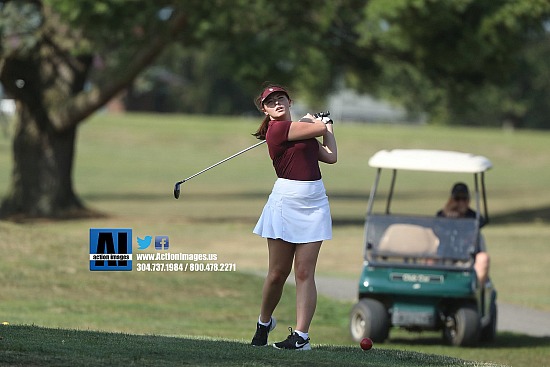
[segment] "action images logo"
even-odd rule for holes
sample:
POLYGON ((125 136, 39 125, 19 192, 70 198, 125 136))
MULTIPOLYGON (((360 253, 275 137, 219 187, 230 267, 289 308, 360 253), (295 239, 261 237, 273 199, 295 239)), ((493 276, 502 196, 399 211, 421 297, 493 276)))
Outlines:
POLYGON ((132 229, 125 229, 121 228, 113 229, 108 229, 90 228, 90 271, 132 271, 132 229))

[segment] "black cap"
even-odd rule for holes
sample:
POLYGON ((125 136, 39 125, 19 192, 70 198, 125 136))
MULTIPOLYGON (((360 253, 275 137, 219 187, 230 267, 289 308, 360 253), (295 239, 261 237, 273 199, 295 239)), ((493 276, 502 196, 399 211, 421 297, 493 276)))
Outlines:
POLYGON ((465 197, 470 198, 468 186, 465 184, 461 182, 459 182, 454 185, 451 191, 451 196, 454 197, 465 197))

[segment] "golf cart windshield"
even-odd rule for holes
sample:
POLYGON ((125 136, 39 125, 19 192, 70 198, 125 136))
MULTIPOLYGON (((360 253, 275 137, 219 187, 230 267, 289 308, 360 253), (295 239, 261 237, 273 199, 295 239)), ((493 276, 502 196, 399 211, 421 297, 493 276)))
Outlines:
POLYGON ((436 217, 415 217, 391 215, 369 215, 366 222, 366 247, 365 258, 369 263, 383 265, 397 264, 414 266, 425 265, 443 267, 461 267, 466 268, 472 266, 472 260, 479 243, 479 232, 476 219, 455 219, 436 217))

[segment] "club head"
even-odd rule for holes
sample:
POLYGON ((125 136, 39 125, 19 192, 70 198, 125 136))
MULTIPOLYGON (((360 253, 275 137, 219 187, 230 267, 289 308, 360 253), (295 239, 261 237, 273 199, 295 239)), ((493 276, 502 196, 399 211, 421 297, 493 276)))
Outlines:
POLYGON ((181 183, 179 182, 175 184, 174 189, 174 195, 175 199, 179 199, 180 195, 180 187, 181 183))

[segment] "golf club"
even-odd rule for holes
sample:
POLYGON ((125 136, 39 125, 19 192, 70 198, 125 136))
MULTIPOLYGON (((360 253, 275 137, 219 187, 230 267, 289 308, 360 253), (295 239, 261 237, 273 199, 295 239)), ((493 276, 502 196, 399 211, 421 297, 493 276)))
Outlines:
MULTIPOLYGON (((219 165, 227 161, 260 145, 266 142, 266 139, 259 142, 232 155, 206 168, 183 180, 176 182, 174 188, 174 196, 177 200, 180 196, 181 184, 219 165)), ((330 113, 329 110, 325 112, 320 112, 313 115, 317 118, 329 117, 330 113)))
POLYGON ((180 195, 180 185, 185 182, 211 169, 227 161, 260 145, 266 142, 266 140, 263 140, 259 142, 230 156, 206 168, 201 171, 196 173, 189 177, 183 180, 176 182, 175 186, 174 187, 174 196, 177 200, 178 199, 180 195))

